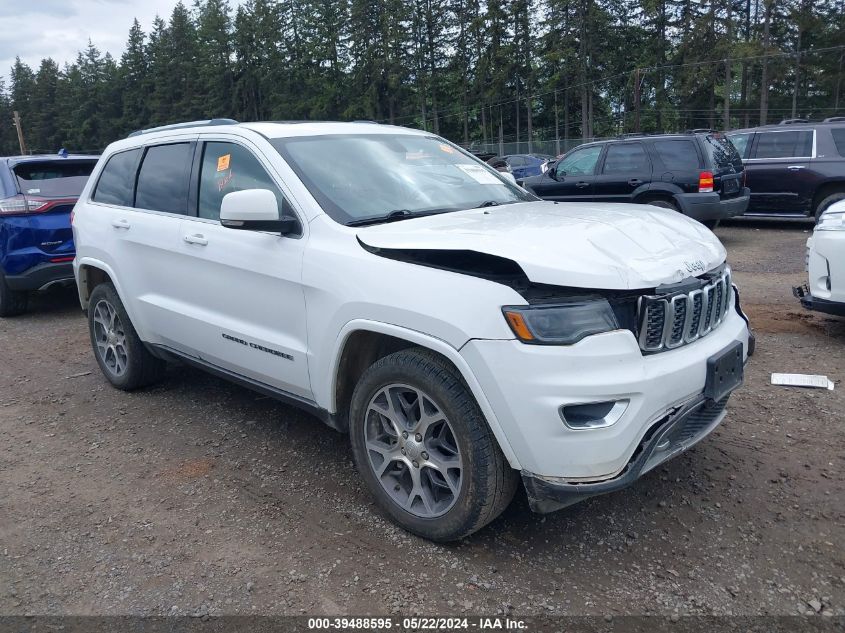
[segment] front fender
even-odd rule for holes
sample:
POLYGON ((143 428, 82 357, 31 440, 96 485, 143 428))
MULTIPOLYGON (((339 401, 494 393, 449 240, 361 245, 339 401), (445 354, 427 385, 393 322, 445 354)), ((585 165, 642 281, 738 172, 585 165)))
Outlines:
POLYGON ((339 332, 332 346, 330 369, 323 373, 319 382, 315 381, 315 376, 321 376, 320 371, 312 375, 312 388, 317 404, 327 409, 332 415, 337 412, 336 394, 341 357, 345 346, 350 336, 357 331, 367 331, 399 338, 434 351, 448 359, 460 373, 476 400, 505 457, 513 468, 521 469, 513 450, 507 440, 498 419, 468 363, 456 348, 441 339, 413 330, 392 324, 372 320, 356 319, 346 323, 339 332))

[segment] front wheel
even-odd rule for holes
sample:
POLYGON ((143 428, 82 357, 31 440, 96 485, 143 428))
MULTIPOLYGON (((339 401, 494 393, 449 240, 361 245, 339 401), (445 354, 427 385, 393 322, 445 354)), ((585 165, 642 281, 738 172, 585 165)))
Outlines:
POLYGON ((150 384, 160 379, 165 371, 165 363, 151 354, 140 340, 116 291, 111 283, 104 283, 96 286, 89 299, 88 318, 91 343, 97 361, 103 373, 112 385, 122 390, 133 390, 150 384))
POLYGON ((397 352, 378 361, 365 371, 354 391, 350 413, 350 433, 354 461, 368 488, 380 506, 402 527, 425 538, 437 541, 449 541, 462 538, 481 528, 499 515, 511 501, 518 483, 518 474, 509 467, 474 398, 454 368, 440 356, 420 347, 397 352))

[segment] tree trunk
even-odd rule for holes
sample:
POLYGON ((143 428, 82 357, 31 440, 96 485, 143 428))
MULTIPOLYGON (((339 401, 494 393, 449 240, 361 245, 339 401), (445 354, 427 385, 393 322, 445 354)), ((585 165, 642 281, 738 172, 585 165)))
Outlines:
POLYGON ((728 50, 725 62, 725 82, 723 114, 723 129, 726 131, 731 129, 730 120, 730 100, 732 83, 731 74, 731 62, 730 55, 732 43, 732 4, 733 0, 727 0, 726 19, 726 34, 728 50))
POLYGON ((762 60, 760 106, 760 125, 765 125, 767 121, 768 109, 769 86, 768 71, 768 60, 767 56, 770 43, 770 26, 772 9, 775 0, 764 0, 764 19, 763 42, 764 55, 762 60))

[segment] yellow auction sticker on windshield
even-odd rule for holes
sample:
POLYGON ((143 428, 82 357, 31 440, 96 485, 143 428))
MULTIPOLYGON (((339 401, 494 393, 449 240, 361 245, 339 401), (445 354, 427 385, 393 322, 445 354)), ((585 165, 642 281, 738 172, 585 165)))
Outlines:
POLYGON ((217 172, 224 171, 229 169, 231 155, 227 154, 219 157, 217 163, 217 172))

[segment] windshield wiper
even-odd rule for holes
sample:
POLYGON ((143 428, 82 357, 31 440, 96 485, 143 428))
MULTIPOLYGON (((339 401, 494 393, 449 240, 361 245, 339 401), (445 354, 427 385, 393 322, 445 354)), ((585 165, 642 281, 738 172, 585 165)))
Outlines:
POLYGON ((454 210, 452 209, 432 209, 421 211, 413 211, 406 209, 397 209, 380 216, 352 220, 346 223, 346 226, 363 226, 375 224, 386 223, 436 214, 454 210))

